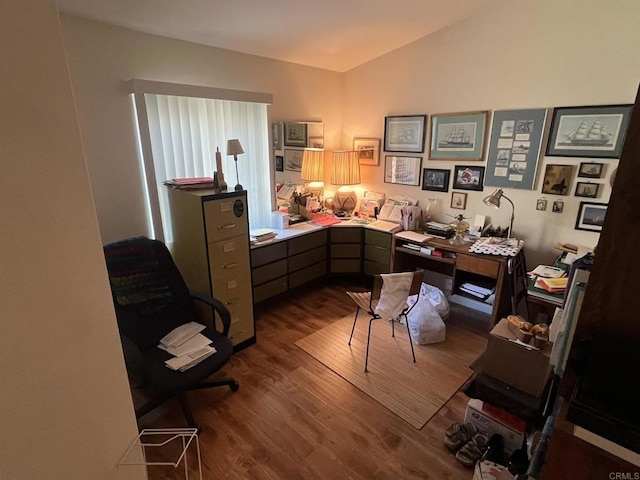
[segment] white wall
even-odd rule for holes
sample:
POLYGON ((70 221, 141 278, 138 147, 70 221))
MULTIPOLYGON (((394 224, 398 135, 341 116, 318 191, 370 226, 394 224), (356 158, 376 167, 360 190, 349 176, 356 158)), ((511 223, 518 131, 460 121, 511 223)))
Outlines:
MULTIPOLYGON (((627 103, 632 103, 640 80, 640 56, 635 46, 640 44, 640 3, 636 0, 616 0, 604 2, 599 0, 512 0, 487 13, 431 35, 346 73, 343 143, 348 146, 354 137, 384 137, 384 116, 399 114, 425 114, 485 110, 627 103)), ((553 246, 557 241, 595 245, 599 234, 574 230, 580 197, 574 197, 575 173, 569 196, 542 195, 540 173, 533 191, 506 189, 506 193, 516 204, 514 234, 527 242, 528 262, 532 264, 553 259, 553 246), (565 200, 564 213, 551 213, 551 203, 557 199, 565 200), (549 206, 546 212, 535 211, 536 198, 548 198, 549 206)), ((415 196, 422 201, 439 197, 441 205, 439 221, 450 220, 446 215, 461 212, 449 208, 451 194, 422 191, 420 187, 407 187, 383 183, 384 151, 380 167, 363 167, 363 189, 415 196)), ((482 204, 481 199, 494 190, 488 186, 484 192, 469 192, 466 215, 479 214, 490 216, 493 224, 508 225, 509 206, 496 211, 482 204)), ((600 197, 593 201, 608 202, 610 191, 608 178, 618 160, 603 160, 606 165, 600 197)), ((547 163, 578 165, 585 160, 548 157, 539 163, 539 174, 547 163)), ((454 169, 455 161, 429 161, 425 152, 422 167, 454 169)))
POLYGON ((105 242, 133 235, 148 234, 141 177, 134 134, 135 128, 129 99, 123 83, 133 78, 271 93, 275 101, 270 108, 271 121, 294 120, 323 120, 325 124, 325 146, 337 149, 341 140, 342 74, 191 43, 136 32, 74 17, 62 16, 62 23, 72 80, 102 237, 105 242))
POLYGON ((2 87, 0 91, 0 226, 0 323, 2 327, 2 347, 0 351, 0 477, 4 480, 34 480, 141 479, 147 476, 141 467, 117 468, 117 463, 137 434, 137 429, 119 341, 90 188, 56 10, 50 0, 8 0, 0 8, 0 57, 2 61, 2 87))

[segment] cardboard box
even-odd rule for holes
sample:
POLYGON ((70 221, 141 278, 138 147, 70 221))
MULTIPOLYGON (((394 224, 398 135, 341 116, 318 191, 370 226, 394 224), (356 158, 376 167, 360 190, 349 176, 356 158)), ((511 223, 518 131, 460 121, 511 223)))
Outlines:
POLYGON ((552 367, 549 360, 551 348, 548 346, 543 350, 518 342, 515 335, 509 326, 507 319, 502 319, 491 331, 481 367, 482 373, 497 379, 519 390, 539 398, 543 392, 551 372, 552 367))
POLYGON ((525 438, 525 428, 516 428, 512 425, 505 424, 501 419, 493 416, 488 412, 483 410, 483 401, 476 399, 470 399, 467 405, 465 413, 464 423, 470 423, 474 425, 480 430, 486 433, 490 436, 494 434, 499 434, 503 436, 505 443, 505 454, 509 455, 511 453, 522 446, 525 438))

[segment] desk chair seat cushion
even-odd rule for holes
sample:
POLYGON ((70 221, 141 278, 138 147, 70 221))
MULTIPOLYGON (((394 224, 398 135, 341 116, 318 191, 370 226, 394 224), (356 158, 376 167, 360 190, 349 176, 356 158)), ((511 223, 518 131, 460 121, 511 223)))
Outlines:
POLYGON ((163 363, 173 357, 169 353, 156 347, 142 352, 142 359, 139 366, 142 370, 143 381, 148 388, 161 395, 177 393, 189 388, 207 378, 213 373, 222 368, 232 356, 233 348, 231 340, 207 327, 201 333, 212 341, 211 346, 218 351, 197 365, 182 372, 172 370, 163 363))

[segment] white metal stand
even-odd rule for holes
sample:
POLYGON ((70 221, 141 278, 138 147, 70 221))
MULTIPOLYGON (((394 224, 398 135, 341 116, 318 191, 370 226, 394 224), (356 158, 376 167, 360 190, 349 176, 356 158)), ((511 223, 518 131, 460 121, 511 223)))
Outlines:
POLYGON ((184 465, 185 479, 189 479, 188 462, 187 450, 192 443, 195 443, 197 456, 199 480, 203 480, 199 442, 196 428, 173 428, 171 429, 143 429, 132 443, 118 465, 139 465, 156 466, 161 465, 177 468, 182 462, 184 465), (147 449, 158 449, 167 448, 176 442, 182 442, 182 447, 175 461, 147 461, 147 449))

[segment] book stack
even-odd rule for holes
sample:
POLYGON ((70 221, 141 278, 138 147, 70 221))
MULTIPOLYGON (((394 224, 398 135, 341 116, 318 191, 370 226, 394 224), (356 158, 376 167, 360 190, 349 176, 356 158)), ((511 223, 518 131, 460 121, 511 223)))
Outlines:
POLYGON ((427 234, 435 237, 448 239, 452 237, 455 233, 451 226, 447 224, 431 221, 426 224, 426 230, 427 234))
POLYGON ((469 282, 465 282, 460 286, 460 290, 483 301, 487 303, 492 303, 495 296, 495 287, 487 287, 479 285, 469 282))
POLYGON ((534 285, 535 287, 543 289, 550 293, 559 293, 564 292, 568 284, 568 277, 552 278, 542 277, 538 277, 534 285))
POLYGON ((366 225, 370 228, 387 232, 395 233, 401 231, 402 229, 401 225, 397 223, 383 220, 376 220, 366 225))
POLYGON ((250 232, 251 242, 252 245, 257 245, 268 242, 275 238, 278 234, 274 231, 269 229, 259 229, 257 230, 253 230, 250 232))
POLYGON ((212 341, 200 333, 206 326, 193 322, 182 325, 176 328, 160 340, 157 347, 173 355, 170 359, 165 361, 165 365, 172 370, 183 372, 196 365, 215 353, 216 349, 210 345, 212 341))

